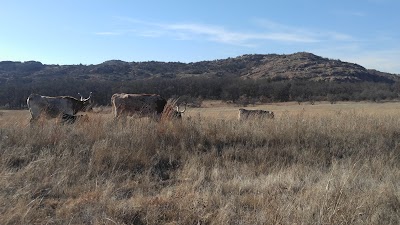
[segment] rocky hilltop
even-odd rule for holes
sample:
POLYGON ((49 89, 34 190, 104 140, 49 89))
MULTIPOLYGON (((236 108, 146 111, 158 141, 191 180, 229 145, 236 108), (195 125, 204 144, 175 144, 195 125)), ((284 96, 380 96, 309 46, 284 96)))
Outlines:
POLYGON ((392 83, 400 78, 398 75, 367 69, 359 65, 352 63, 320 57, 311 53, 301 52, 287 55, 269 54, 261 54, 245 55, 237 57, 218 60, 196 62, 192 63, 170 62, 158 62, 154 61, 142 62, 126 62, 118 60, 111 60, 95 65, 47 65, 34 61, 21 62, 5 61, 0 62, 0 82, 15 78, 21 78, 27 80, 57 79, 59 77, 66 77, 76 79, 107 81, 127 81, 157 78, 163 78, 167 79, 199 76, 211 78, 222 77, 237 77, 245 79, 298 80, 356 82, 362 81, 392 83))

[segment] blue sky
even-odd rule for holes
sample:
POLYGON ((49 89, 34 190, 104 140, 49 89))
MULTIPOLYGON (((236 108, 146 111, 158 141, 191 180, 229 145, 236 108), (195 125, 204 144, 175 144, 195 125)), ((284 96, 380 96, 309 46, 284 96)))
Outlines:
POLYGON ((231 0, 204 0, 200 1, 178 0, 107 1, 99 0, 42 0, 30 1, 12 0, 0 2, 0 60, 24 61, 35 60, 47 64, 97 64, 108 60, 117 59, 130 62, 135 61, 195 62, 205 60, 222 59, 247 54, 288 54, 304 51, 325 57, 359 64, 369 69, 377 69, 381 71, 400 74, 400 0, 249 0, 245 1, 231 0))

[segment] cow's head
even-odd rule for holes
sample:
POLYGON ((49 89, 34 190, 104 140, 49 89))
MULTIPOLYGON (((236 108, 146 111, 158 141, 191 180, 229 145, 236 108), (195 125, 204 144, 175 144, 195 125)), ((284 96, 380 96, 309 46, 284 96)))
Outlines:
POLYGON ((167 121, 173 119, 181 119, 182 117, 182 112, 183 114, 186 110, 186 106, 185 104, 185 109, 181 110, 180 109, 180 108, 178 104, 177 105, 178 99, 170 98, 165 105, 162 113, 161 114, 161 121, 167 121))
POLYGON ((179 105, 178 107, 177 105, 174 113, 174 117, 177 118, 181 119, 182 117, 182 112, 183 114, 186 110, 186 105, 185 103, 185 108, 182 110, 179 109, 179 105))
POLYGON ((82 111, 89 111, 91 110, 93 106, 93 102, 91 96, 92 98, 92 93, 91 91, 88 98, 84 98, 79 92, 78 95, 80 95, 81 99, 80 97, 80 101, 82 104, 82 111))

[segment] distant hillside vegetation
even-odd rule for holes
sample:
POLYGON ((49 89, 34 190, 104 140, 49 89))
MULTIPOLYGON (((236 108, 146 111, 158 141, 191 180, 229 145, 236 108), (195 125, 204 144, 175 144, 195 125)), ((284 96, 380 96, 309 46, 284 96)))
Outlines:
POLYGON ((112 60, 96 65, 45 65, 39 62, 31 61, 21 63, 21 62, 4 61, 0 63, 0 76, 3 81, 15 77, 37 79, 53 79, 59 77, 67 77, 76 79, 104 81, 126 81, 157 78, 181 78, 197 76, 211 78, 230 77, 250 79, 293 80, 291 79, 322 81, 349 81, 354 82, 361 81, 384 82, 390 83, 397 81, 398 77, 393 74, 379 72, 374 70, 369 70, 359 65, 320 57, 310 53, 302 52, 288 55, 267 54, 245 55, 233 58, 210 61, 204 61, 192 63, 168 62, 157 62, 153 61, 145 62, 126 62, 118 60, 112 60))
POLYGON ((386 73, 368 69, 356 64, 321 57, 310 53, 302 52, 287 55, 269 54, 264 55, 260 54, 248 55, 225 59, 190 63, 172 62, 126 62, 118 60, 112 60, 96 65, 47 65, 34 61, 21 62, 5 61, 0 62, 0 105, 6 105, 17 108, 25 104, 26 97, 33 92, 45 95, 74 95, 91 91, 96 92, 95 97, 99 104, 108 104, 110 95, 116 92, 137 92, 157 93, 166 97, 186 95, 195 98, 208 98, 229 100, 234 102, 241 98, 261 98, 268 101, 296 101, 313 99, 322 100, 330 98, 342 100, 363 100, 392 99, 398 97, 399 76, 394 74, 386 73))

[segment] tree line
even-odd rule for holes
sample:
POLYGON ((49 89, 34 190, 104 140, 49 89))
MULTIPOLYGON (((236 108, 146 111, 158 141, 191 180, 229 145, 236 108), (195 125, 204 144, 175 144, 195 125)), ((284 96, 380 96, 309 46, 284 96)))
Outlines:
POLYGON ((376 101, 390 100, 397 99, 400 93, 400 83, 356 82, 358 83, 294 80, 276 80, 262 79, 254 80, 250 79, 230 78, 223 77, 219 78, 198 77, 174 79, 157 78, 142 80, 126 81, 122 82, 116 81, 99 81, 65 78, 60 78, 45 82, 35 82, 31 80, 17 79, 9 80, 6 82, 0 82, 0 106, 4 108, 22 108, 26 107, 26 99, 32 93, 36 93, 42 95, 52 96, 67 95, 79 97, 78 92, 86 96, 93 91, 93 98, 95 103, 99 105, 109 105, 111 97, 113 93, 152 93, 159 94, 165 98, 176 97, 180 97, 185 101, 194 102, 200 99, 216 99, 234 103, 241 104, 294 101, 300 102, 329 101, 334 104, 337 101, 361 101, 365 100, 376 101))

